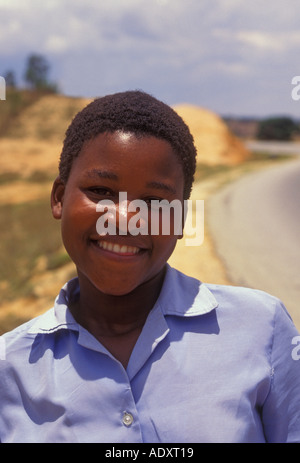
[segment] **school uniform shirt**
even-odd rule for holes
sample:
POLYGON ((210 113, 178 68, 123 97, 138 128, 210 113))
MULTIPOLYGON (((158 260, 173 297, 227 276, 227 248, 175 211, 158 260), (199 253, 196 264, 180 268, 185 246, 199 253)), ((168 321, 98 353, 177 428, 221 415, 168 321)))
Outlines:
POLYGON ((150 313, 133 351, 126 369, 85 329, 74 320, 67 306, 80 290, 77 277, 64 286, 56 300, 53 308, 44 314, 0 337, 0 440, 4 443, 49 443, 72 442, 139 443, 237 443, 300 442, 300 363, 297 348, 300 338, 281 301, 263 292, 239 287, 204 284, 168 266, 164 283, 157 302, 150 313))

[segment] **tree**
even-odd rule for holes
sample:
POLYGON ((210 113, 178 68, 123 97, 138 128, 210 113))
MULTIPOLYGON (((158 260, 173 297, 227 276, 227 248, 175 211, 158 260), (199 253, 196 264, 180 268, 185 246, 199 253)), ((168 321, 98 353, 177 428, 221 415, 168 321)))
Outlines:
POLYGON ((49 82, 48 77, 50 66, 47 60, 43 55, 35 54, 31 54, 28 58, 25 72, 24 77, 25 81, 32 89, 37 90, 45 90, 55 92, 58 90, 55 84, 49 82))
POLYGON ((258 128, 257 134, 257 138, 261 140, 277 140, 286 141, 291 140, 292 136, 298 131, 298 127, 292 119, 288 117, 276 117, 274 118, 268 118, 260 122, 258 128))
POLYGON ((10 70, 8 70, 4 75, 5 80, 6 82, 6 86, 9 88, 16 88, 16 80, 14 71, 10 70))

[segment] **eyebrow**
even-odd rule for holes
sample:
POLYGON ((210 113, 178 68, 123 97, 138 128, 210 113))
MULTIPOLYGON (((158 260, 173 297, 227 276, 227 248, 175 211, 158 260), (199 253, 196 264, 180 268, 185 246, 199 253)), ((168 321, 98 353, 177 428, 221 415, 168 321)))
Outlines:
MULTIPOLYGON (((119 178, 116 174, 110 171, 100 170, 96 169, 92 169, 90 170, 85 172, 85 175, 90 178, 103 178, 117 181, 119 178)), ((162 182, 157 181, 153 181, 146 184, 147 188, 153 188, 153 189, 165 191, 174 194, 176 194, 176 189, 172 187, 172 186, 162 182)))
POLYGON ((161 182, 153 181, 154 182, 150 182, 145 185, 149 188, 153 188, 154 189, 166 191, 173 194, 176 194, 176 189, 169 185, 161 182))
POLYGON ((105 171, 96 169, 91 169, 93 170, 86 171, 85 174, 87 177, 94 178, 102 178, 114 180, 118 180, 118 176, 114 173, 109 171, 105 171))

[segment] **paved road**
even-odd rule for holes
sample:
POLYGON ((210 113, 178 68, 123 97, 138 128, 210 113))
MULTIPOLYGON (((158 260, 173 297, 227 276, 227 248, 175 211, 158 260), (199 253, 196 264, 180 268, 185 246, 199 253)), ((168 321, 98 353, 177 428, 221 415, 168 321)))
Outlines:
POLYGON ((283 155, 285 154, 290 155, 300 155, 300 142, 290 142, 268 141, 250 140, 245 142, 246 146, 252 151, 267 152, 275 156, 278 155, 283 155))
POLYGON ((300 160, 297 159, 263 171, 253 173, 229 185, 210 199, 206 207, 206 218, 218 253, 223 260, 228 271, 228 275, 234 284, 253 287, 264 290, 280 298, 285 304, 300 330, 300 160))

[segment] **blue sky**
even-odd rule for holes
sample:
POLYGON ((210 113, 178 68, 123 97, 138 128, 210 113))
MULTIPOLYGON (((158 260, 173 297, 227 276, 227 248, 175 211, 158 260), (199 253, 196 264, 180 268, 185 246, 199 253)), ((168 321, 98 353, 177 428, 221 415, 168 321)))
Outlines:
POLYGON ((67 95, 93 97, 124 90, 140 88, 170 104, 191 103, 210 109, 222 115, 250 116, 289 115, 300 119, 300 100, 295 101, 291 98, 292 78, 300 73, 300 15, 299 0, 197 0, 0 0, 0 76, 10 69, 14 69, 20 84, 27 56, 32 53, 42 53, 51 64, 51 78, 58 83, 61 91, 67 95))

